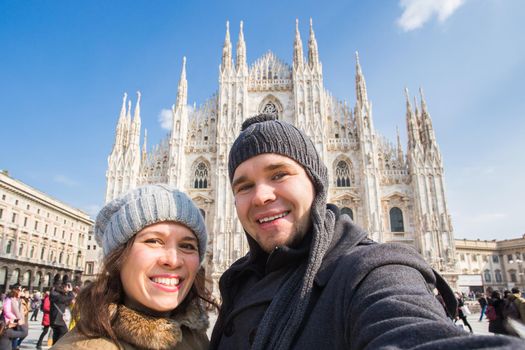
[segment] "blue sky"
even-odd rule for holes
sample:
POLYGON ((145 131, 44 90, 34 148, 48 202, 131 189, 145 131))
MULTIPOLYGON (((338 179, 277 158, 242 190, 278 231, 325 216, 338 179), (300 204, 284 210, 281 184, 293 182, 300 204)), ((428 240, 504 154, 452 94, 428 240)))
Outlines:
POLYGON ((114 132, 124 91, 135 98, 135 91, 142 91, 142 127, 148 129, 149 146, 157 143, 169 132, 162 128, 159 119, 162 111, 174 104, 183 55, 187 57, 188 94, 190 103, 201 104, 217 90, 220 59, 226 20, 230 21, 233 44, 237 41, 239 22, 243 20, 249 65, 269 49, 286 62, 291 63, 295 24, 298 17, 304 46, 308 37, 308 21, 312 16, 324 73, 325 87, 339 99, 354 104, 355 50, 359 51, 377 131, 393 141, 397 125, 406 149, 404 86, 412 96, 423 87, 444 161, 448 202, 457 238, 500 239, 518 237, 525 233, 523 220, 525 188, 522 182, 525 171, 525 48, 523 44, 525 3, 521 0, 420 0, 372 1, 124 1, 0 1, 0 168, 9 170, 11 176, 93 215, 103 204, 107 159, 114 141, 114 132))

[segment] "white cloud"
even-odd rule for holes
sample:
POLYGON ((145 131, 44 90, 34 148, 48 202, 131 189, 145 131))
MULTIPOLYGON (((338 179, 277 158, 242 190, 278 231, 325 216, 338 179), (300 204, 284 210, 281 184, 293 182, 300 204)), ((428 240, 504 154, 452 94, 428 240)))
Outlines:
POLYGON ((169 109, 162 109, 160 113, 159 114, 158 119, 160 123, 162 128, 167 130, 171 130, 173 126, 173 115, 171 110, 169 109))
POLYGON ((74 180, 71 179, 64 175, 59 174, 54 176, 53 180, 58 183, 64 185, 68 187, 75 187, 79 185, 79 183, 74 180))
POLYGON ((435 15, 436 15, 439 21, 443 22, 455 12, 460 6, 464 4, 465 0, 400 0, 400 6, 404 8, 404 10, 400 18, 397 20, 397 24, 405 31, 413 30, 421 27, 435 15))

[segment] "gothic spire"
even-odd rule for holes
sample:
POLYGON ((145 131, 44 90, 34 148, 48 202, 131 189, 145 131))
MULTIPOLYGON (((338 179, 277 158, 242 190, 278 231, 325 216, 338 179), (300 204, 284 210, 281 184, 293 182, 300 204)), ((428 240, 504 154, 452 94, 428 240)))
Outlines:
POLYGON ((123 97, 121 110, 119 120, 119 124, 121 119, 122 121, 125 118, 126 114, 126 107, 127 93, 125 92, 123 97))
POLYGON ((135 108, 134 114, 134 118, 133 121, 136 122, 140 123, 141 118, 140 117, 140 108, 141 92, 139 91, 137 91, 137 102, 135 108))
POLYGON ((313 28, 313 22, 311 17, 310 19, 310 34, 308 44, 308 61, 310 68, 318 67, 319 65, 319 58, 317 42, 315 36, 315 34, 313 28))
POLYGON ((427 146, 436 145, 435 135, 430 114, 428 113, 427 106, 421 86, 419 90, 421 101, 421 118, 422 122, 423 130, 425 134, 425 138, 427 142, 427 146))
POLYGON ((232 66, 232 45, 230 39, 229 25, 229 21, 227 21, 226 24, 226 33, 223 48, 222 56, 221 71, 230 70, 232 66))
POLYGON ((145 129, 144 136, 142 151, 142 164, 146 164, 145 163, 147 156, 147 129, 145 129))
POLYGON ((246 55, 246 45, 244 40, 243 29, 243 21, 241 21, 240 24, 240 29, 239 34, 236 51, 236 68, 237 72, 241 71, 242 70, 247 70, 246 55))
POLYGON ((408 149, 413 149, 418 142, 419 144, 419 133, 418 128, 417 117, 414 113, 411 106, 408 88, 405 87, 406 107, 406 121, 407 125, 408 143, 408 149))
POLYGON ((302 41, 300 36, 298 20, 297 18, 296 20, 295 38, 294 42, 293 63, 294 69, 297 70, 302 70, 304 65, 303 49, 302 45, 302 41))
POLYGON ((124 93, 122 103, 122 105, 119 118, 117 123, 115 139, 115 147, 122 145, 124 143, 125 133, 127 132, 126 121, 126 109, 127 93, 124 93))
POLYGON ((365 79, 363 74, 361 68, 359 60, 359 55, 357 51, 356 52, 356 95, 358 103, 362 106, 368 104, 368 99, 365 79))
POLYGON ((185 55, 183 58, 183 62, 181 74, 178 86, 178 90, 177 94, 176 105, 177 107, 181 106, 185 106, 187 103, 187 90, 186 69, 186 58, 185 55))
POLYGON ((402 163, 403 161, 403 153, 400 139, 400 135, 398 126, 396 126, 397 140, 397 157, 399 162, 402 163))

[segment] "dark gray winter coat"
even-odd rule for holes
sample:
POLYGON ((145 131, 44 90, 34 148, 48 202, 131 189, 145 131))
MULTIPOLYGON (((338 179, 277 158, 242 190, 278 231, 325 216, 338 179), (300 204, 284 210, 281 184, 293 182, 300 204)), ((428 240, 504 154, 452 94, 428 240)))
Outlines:
MULTIPOLYGON (((455 310, 455 297, 446 283, 422 258, 411 246, 399 244, 377 244, 366 238, 366 233, 353 224, 348 216, 342 214, 337 220, 331 245, 316 276, 311 300, 300 330, 292 342, 292 349, 404 349, 415 348, 419 349, 484 348, 507 349, 525 348, 525 343, 520 340, 504 337, 482 336, 471 336, 459 329, 448 319, 442 306, 433 295, 433 287, 439 288, 449 310, 455 310)), ((260 250, 255 242, 249 236, 250 252, 231 266, 220 279, 220 288, 223 304, 212 335, 210 349, 249 349, 255 337, 259 323, 288 272, 308 256, 309 240, 308 235, 298 248, 278 247, 269 256, 260 250)), ((339 215, 337 208, 329 205, 328 209, 339 215)))

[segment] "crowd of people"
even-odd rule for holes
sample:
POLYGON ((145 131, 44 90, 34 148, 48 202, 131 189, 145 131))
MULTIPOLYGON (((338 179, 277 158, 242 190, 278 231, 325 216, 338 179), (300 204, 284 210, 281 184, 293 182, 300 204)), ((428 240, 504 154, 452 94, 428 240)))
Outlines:
POLYGON ((40 311, 43 314, 41 323, 43 327, 35 348, 40 350, 47 335, 50 341, 45 344, 51 344, 58 341, 68 330, 74 327, 74 321, 71 316, 71 311, 74 306, 75 298, 79 291, 79 287, 72 288, 70 283, 58 283, 52 288, 48 288, 42 293, 39 291, 29 291, 18 284, 11 285, 9 293, 0 296, 0 350, 18 350, 28 334, 29 321, 37 321, 40 311))
POLYGON ((478 301, 481 311, 479 321, 481 322, 485 316, 489 323, 489 331, 495 334, 500 334, 518 336, 522 336, 521 325, 525 325, 525 298, 523 298, 522 292, 519 288, 515 287, 510 290, 498 291, 489 287, 486 292, 478 295, 478 301))
MULTIPOLYGON (((412 246, 394 243, 377 243, 334 205, 328 203, 328 170, 315 144, 305 133, 291 124, 268 115, 258 115, 244 121, 222 170, 228 173, 237 215, 246 235, 249 252, 231 265, 219 279, 221 303, 217 303, 209 290, 203 263, 207 254, 208 235, 201 211, 186 194, 165 184, 152 184, 140 186, 107 203, 97 215, 94 232, 98 244, 102 247, 104 258, 99 276, 76 294, 68 284, 56 286, 40 300, 40 309, 44 310, 43 331, 38 342, 38 348, 50 327, 53 332, 53 350, 184 349, 420 349, 525 349, 525 342, 516 336, 474 336, 460 329, 451 321, 461 303, 440 274, 434 270, 412 246), (207 336, 209 310, 215 310, 218 315, 211 337, 207 336)), ((9 342, 7 349, 16 348, 27 334, 27 321, 31 302, 28 296, 23 309, 25 291, 14 288, 4 302, 1 338, 9 342)), ((231 232, 232 224, 224 223, 223 232, 231 232)), ((487 309, 496 308, 497 300, 492 298, 487 309)))

